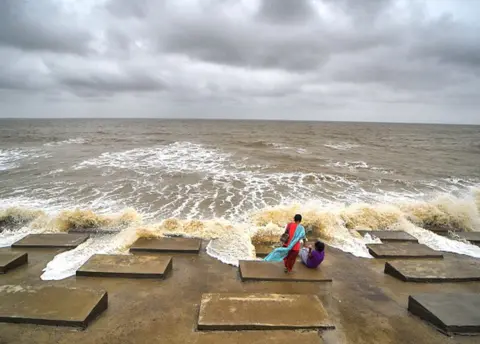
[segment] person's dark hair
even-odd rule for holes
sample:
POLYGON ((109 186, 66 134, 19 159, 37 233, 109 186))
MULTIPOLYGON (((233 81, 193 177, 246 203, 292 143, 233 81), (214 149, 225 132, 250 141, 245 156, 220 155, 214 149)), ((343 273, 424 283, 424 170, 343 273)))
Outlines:
POLYGON ((324 243, 320 241, 317 241, 315 244, 315 250, 319 251, 320 252, 324 251, 325 247, 324 243))
POLYGON ((294 217, 294 221, 297 222, 301 222, 302 220, 302 216, 300 214, 296 214, 294 217))

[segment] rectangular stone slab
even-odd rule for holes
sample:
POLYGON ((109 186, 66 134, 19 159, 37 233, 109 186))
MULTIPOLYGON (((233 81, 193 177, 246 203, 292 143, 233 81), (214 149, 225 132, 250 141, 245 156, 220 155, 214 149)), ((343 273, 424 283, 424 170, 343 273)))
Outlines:
POLYGON ((294 268, 294 273, 288 274, 284 273, 284 267, 283 263, 277 263, 261 261, 240 261, 239 266, 240 274, 242 281, 279 281, 302 282, 331 282, 332 278, 327 276, 323 270, 321 265, 318 269, 310 269, 304 266, 301 262, 297 262, 294 268))
POLYGON ((426 245, 413 243, 384 243, 382 244, 367 244, 370 254, 376 258, 443 258, 443 254, 428 247, 426 245))
POLYGON ((411 235, 403 231, 397 231, 381 230, 375 231, 361 230, 356 231, 363 236, 367 234, 373 237, 379 238, 383 242, 411 242, 418 243, 417 239, 411 235))
POLYGON ((240 331, 245 330, 288 330, 311 329, 330 329, 334 327, 318 297, 314 295, 263 294, 203 294, 201 302, 198 323, 198 330, 240 331))
POLYGON ((426 226, 425 229, 429 230, 435 233, 436 234, 443 236, 447 236, 449 231, 453 230, 451 228, 439 227, 440 226, 434 227, 426 226))
POLYGON ((43 325, 85 327, 102 312, 107 309, 108 303, 108 296, 106 291, 78 288, 55 287, 51 286, 39 287, 35 287, 15 285, 5 285, 0 287, 0 322, 38 324, 43 325))
POLYGON ((425 261, 402 261, 388 262, 386 263, 384 272, 405 282, 423 282, 427 283, 436 282, 457 282, 480 281, 480 263, 478 262, 467 260, 448 260, 425 261))
POLYGON ((257 257, 265 257, 274 249, 273 245, 255 245, 256 258, 257 257))
POLYGON ((457 334, 480 333, 480 294, 445 293, 445 294, 426 293, 424 294, 413 295, 409 296, 408 309, 411 313, 416 315, 437 327, 442 331, 448 334, 457 334))
POLYGON ((480 232, 455 232, 452 236, 453 238, 458 237, 461 239, 464 239, 478 245, 480 245, 480 232))
POLYGON ((188 238, 173 237, 171 238, 140 238, 131 246, 130 251, 133 252, 144 252, 163 253, 161 252, 170 253, 197 253, 200 251, 201 241, 200 239, 188 238))
POLYGON ((287 331, 268 331, 264 332, 260 331, 241 331, 236 332, 209 332, 199 333, 198 339, 194 344, 265 344, 269 343, 282 344, 290 344, 294 343, 303 344, 322 344, 323 342, 318 333, 311 331, 307 332, 287 331))
POLYGON ((89 238, 89 234, 81 234, 54 233, 50 234, 31 234, 16 242, 11 247, 18 248, 65 248, 70 249, 75 248, 79 245, 84 242, 89 238))
POLYGON ((0 251, 0 274, 4 274, 9 270, 13 269, 19 266, 26 264, 28 261, 28 254, 26 253, 12 252, 4 252, 0 251))
POLYGON ((172 258, 168 256, 147 256, 125 255, 113 255, 95 254, 83 265, 76 271, 76 276, 110 277, 141 278, 156 278, 163 279, 167 273, 172 269, 172 258))

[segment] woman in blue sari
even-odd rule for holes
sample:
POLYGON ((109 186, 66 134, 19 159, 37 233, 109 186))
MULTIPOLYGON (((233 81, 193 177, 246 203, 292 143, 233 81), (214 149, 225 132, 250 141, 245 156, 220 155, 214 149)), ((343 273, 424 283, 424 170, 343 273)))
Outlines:
POLYGON ((295 263, 300 250, 300 241, 306 237, 305 231, 304 227, 300 224, 302 220, 302 216, 298 213, 294 218, 294 222, 288 224, 285 231, 289 233, 289 237, 283 246, 284 247, 277 248, 264 258, 264 261, 275 262, 283 260, 285 265, 285 272, 287 273, 291 272, 295 263))

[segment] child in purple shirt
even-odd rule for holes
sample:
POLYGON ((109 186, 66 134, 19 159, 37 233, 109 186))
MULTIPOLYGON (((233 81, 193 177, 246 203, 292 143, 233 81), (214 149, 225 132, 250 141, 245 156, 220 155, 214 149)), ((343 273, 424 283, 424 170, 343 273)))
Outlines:
POLYGON ((315 244, 315 250, 310 246, 302 248, 300 252, 300 257, 304 265, 309 268, 315 269, 321 264, 324 259, 325 251, 325 246, 323 242, 317 241, 315 244))

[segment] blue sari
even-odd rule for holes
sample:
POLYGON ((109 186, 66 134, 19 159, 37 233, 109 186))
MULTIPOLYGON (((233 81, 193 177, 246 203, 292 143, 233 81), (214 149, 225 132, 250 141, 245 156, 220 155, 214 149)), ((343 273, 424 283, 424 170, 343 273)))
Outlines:
POLYGON ((304 227, 302 225, 298 224, 294 235, 292 239, 287 247, 280 247, 275 249, 269 254, 264 258, 264 261, 272 262, 276 262, 281 261, 287 256, 289 251, 302 239, 306 236, 304 227))

